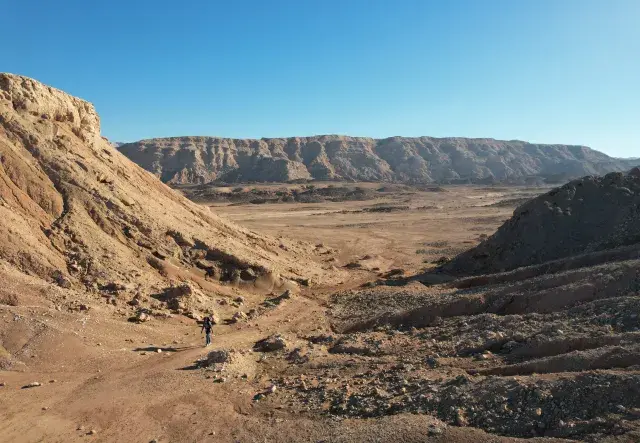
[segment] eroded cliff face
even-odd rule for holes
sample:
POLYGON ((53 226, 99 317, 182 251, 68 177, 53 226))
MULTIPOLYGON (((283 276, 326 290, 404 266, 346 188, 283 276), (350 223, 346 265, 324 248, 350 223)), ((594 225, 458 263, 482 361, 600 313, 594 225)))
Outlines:
MULTIPOLYGON (((280 241, 249 231, 220 218, 176 193, 123 155, 101 136, 99 118, 91 104, 28 78, 9 74, 0 74, 0 258, 25 273, 76 287, 102 287, 114 282, 148 287, 168 285, 171 279, 186 280, 192 277, 211 280, 239 280, 242 272, 249 281, 266 274, 294 278, 324 274, 320 267, 310 260, 304 246, 292 245, 287 252, 280 248, 280 241), (197 266, 203 259, 208 264, 205 271, 197 266)), ((291 170, 285 160, 270 159, 269 171, 291 170)), ((181 152, 186 162, 203 161, 201 151, 181 152)), ((181 180, 195 180, 207 171, 203 169, 182 173, 181 180)), ((238 158, 232 161, 241 163, 247 160, 238 158)))
POLYGON ((326 135, 324 136, 264 139, 258 140, 205 137, 182 137, 145 140, 120 146, 121 152, 165 182, 176 184, 200 184, 213 181, 228 182, 283 182, 301 179, 419 182, 475 182, 490 181, 523 183, 534 178, 554 178, 561 180, 587 175, 627 170, 640 161, 616 159, 583 146, 554 145, 539 145, 518 141, 502 141, 490 139, 438 138, 424 137, 414 138, 396 137, 384 139, 326 135))

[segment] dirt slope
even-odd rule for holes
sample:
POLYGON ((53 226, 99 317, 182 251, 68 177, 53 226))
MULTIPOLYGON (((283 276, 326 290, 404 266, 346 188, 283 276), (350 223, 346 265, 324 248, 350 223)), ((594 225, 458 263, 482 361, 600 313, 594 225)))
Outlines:
POLYGON ((285 279, 308 277, 323 278, 325 272, 310 259, 313 248, 302 244, 289 244, 285 252, 280 241, 239 227, 190 202, 125 157, 100 135, 99 118, 91 104, 28 78, 0 73, 0 239, 0 259, 6 260, 24 272, 67 286, 127 291, 131 292, 169 285, 171 279, 214 283, 221 281, 252 284, 264 276, 262 282, 283 284, 285 279))
POLYGON ((477 247, 462 254, 442 268, 445 272, 465 275, 491 273, 513 270, 520 267, 534 265, 571 256, 640 243, 640 169, 636 168, 628 173, 610 173, 603 177, 586 177, 572 182, 529 201, 517 208, 512 218, 499 228, 497 232, 477 247))
POLYGON ((166 182, 178 184, 200 184, 216 180, 224 182, 283 182, 302 179, 422 182, 490 182, 494 181, 518 183, 548 179, 556 182, 585 175, 626 170, 640 163, 636 161, 617 159, 583 146, 554 145, 540 145, 517 141, 502 141, 491 139, 444 138, 421 137, 417 138, 395 137, 384 139, 330 135, 268 139, 230 139, 210 137, 179 137, 144 140, 121 145, 119 149, 131 159, 166 182))

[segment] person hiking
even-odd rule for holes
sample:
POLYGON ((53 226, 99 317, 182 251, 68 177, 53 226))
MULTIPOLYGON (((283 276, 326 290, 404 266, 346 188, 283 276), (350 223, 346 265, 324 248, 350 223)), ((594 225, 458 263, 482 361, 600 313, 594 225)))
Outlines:
POLYGON ((210 316, 208 316, 204 318, 202 327, 201 332, 201 333, 204 331, 206 335, 206 342, 205 347, 209 346, 211 343, 211 334, 213 323, 210 316))

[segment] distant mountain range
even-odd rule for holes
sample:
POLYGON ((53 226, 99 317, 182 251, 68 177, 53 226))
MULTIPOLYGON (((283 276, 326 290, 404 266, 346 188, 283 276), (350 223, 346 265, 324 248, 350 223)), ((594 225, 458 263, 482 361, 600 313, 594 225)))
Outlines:
POLYGON ((332 180, 422 183, 511 183, 562 182, 575 177, 627 170, 640 164, 640 159, 618 159, 584 146, 533 144, 521 141, 504 141, 489 139, 416 137, 394 137, 383 139, 329 135, 322 136, 260 139, 235 139, 192 136, 143 140, 134 143, 114 144, 126 156, 167 183, 182 184, 257 182, 282 182, 312 180, 332 180))

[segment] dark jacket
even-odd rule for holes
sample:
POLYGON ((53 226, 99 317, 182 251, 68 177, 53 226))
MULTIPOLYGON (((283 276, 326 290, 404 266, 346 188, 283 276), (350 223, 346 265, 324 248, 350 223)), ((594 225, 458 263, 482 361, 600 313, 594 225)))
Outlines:
POLYGON ((206 333, 210 333, 212 329, 212 325, 213 326, 210 318, 208 317, 206 317, 203 322, 202 330, 206 331, 206 333))

